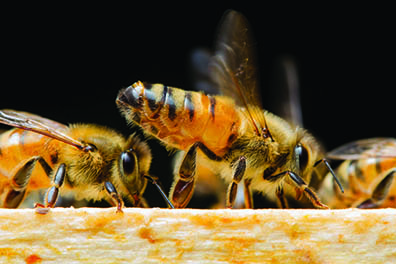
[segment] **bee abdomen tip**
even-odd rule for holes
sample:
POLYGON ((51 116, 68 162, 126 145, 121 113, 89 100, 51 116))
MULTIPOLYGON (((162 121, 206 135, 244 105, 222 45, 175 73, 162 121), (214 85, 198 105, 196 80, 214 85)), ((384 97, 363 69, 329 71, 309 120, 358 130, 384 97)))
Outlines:
POLYGON ((134 87, 130 86, 120 92, 117 98, 117 103, 118 101, 120 102, 129 105, 134 108, 141 108, 143 104, 143 100, 139 94, 134 87))

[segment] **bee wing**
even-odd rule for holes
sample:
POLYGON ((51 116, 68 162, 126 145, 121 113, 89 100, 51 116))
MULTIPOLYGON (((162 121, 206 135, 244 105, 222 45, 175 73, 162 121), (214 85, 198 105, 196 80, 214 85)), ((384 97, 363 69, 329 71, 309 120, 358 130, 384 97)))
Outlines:
POLYGON ((267 127, 265 120, 264 113, 261 106, 261 101, 260 94, 258 90, 258 81, 256 71, 255 55, 249 30, 248 22, 244 16, 236 11, 230 10, 225 15, 220 25, 218 37, 215 48, 215 54, 209 65, 211 77, 221 94, 234 98, 237 104, 244 107, 247 111, 247 115, 255 128, 257 133, 261 135, 261 130, 267 127))
POLYGON ((303 118, 301 109, 300 92, 297 68, 295 61, 291 56, 283 56, 277 59, 274 69, 273 79, 269 88, 270 90, 271 99, 266 106, 268 110, 276 114, 296 126, 303 127, 303 118))
POLYGON ((367 158, 396 158, 396 139, 390 138, 370 138, 356 141, 343 145, 327 153, 327 157, 331 159, 346 160, 355 160, 367 158))
POLYGON ((63 142, 67 144, 72 145, 82 150, 85 146, 83 143, 70 137, 64 133, 68 127, 57 122, 44 118, 40 116, 25 112, 12 110, 0 110, 0 123, 27 130, 35 132, 63 142))
POLYGON ((189 61, 190 59, 190 70, 192 85, 191 85, 195 91, 201 91, 207 94, 219 94, 217 87, 213 82, 210 75, 209 69, 209 65, 212 58, 212 53, 207 49, 201 48, 197 48, 191 51, 189 61))

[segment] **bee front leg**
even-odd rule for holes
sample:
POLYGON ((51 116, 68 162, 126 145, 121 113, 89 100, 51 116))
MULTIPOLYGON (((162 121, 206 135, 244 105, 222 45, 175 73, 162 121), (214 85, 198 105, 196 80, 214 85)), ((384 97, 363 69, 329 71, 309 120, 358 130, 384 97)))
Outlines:
POLYGON ((279 204, 278 204, 280 208, 285 209, 285 208, 289 208, 287 200, 284 194, 283 186, 279 185, 276 190, 275 193, 278 199, 279 204))
POLYGON ((190 200, 193 194, 193 191, 195 184, 196 162, 197 144, 194 144, 188 151, 183 159, 177 175, 179 178, 175 182, 171 189, 170 194, 170 199, 175 208, 182 208, 186 207, 190 200))
POLYGON ((140 197, 137 204, 136 205, 137 207, 148 208, 150 207, 147 201, 144 197, 140 197))
MULTIPOLYGON (((132 195, 131 196, 130 202, 131 201, 134 207, 139 207, 148 208, 149 206, 145 198, 140 195, 142 194, 136 193, 132 195)), ((116 199, 116 203, 113 205, 117 205, 118 208, 118 202, 116 199)), ((122 200, 121 197, 118 197, 118 199, 122 200)))
POLYGON ((49 208, 53 208, 55 205, 59 195, 59 188, 63 185, 66 173, 66 166, 63 162, 62 164, 60 164, 57 170, 53 179, 52 186, 53 187, 50 187, 46 193, 44 200, 44 204, 37 203, 35 204, 36 212, 37 213, 41 214, 45 214, 49 212, 49 208))
POLYGON ((41 157, 35 156, 25 162, 17 171, 13 177, 11 183, 11 190, 7 194, 4 201, 3 206, 5 208, 17 208, 23 200, 25 196, 26 192, 26 187, 27 187, 33 170, 37 162, 41 157))
POLYGON ((315 207, 325 209, 329 209, 329 207, 321 202, 316 193, 311 189, 308 186, 302 178, 293 172, 289 171, 287 171, 280 174, 288 174, 293 183, 297 185, 296 186, 304 192, 307 197, 312 203, 315 207))
POLYGON ((110 200, 113 204, 113 205, 117 206, 117 213, 122 213, 123 202, 122 198, 118 193, 116 189, 112 183, 110 182, 105 182, 105 188, 108 193, 112 199, 110 200))
POLYGON ((233 178, 231 183, 229 186, 227 194, 227 199, 226 204, 227 208, 232 208, 234 204, 237 192, 238 183, 242 180, 244 174, 246 169, 246 158, 242 155, 236 162, 233 167, 234 167, 233 172, 233 178))

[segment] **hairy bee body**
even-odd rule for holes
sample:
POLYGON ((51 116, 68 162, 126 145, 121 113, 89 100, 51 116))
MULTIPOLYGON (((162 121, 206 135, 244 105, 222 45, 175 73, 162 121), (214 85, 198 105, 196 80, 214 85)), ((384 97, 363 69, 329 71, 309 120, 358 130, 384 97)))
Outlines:
POLYGON ((151 153, 147 144, 138 139, 133 133, 129 138, 125 138, 114 130, 101 126, 90 124, 77 124, 67 126, 29 113, 10 110, 0 110, 0 122, 6 124, 18 127, 7 131, 0 135, 0 194, 3 207, 17 207, 23 200, 25 195, 32 190, 44 188, 50 188, 47 194, 46 202, 49 207, 53 207, 59 192, 71 190, 77 199, 97 200, 106 199, 121 209, 122 205, 121 197, 128 199, 133 203, 139 200, 145 189, 148 180, 143 176, 148 175, 151 162, 151 153))
POLYGON ((320 190, 320 194, 330 207, 339 209, 344 208, 356 207, 361 208, 379 208, 396 207, 396 181, 393 179, 396 174, 396 140, 391 138, 375 138, 352 142, 329 153, 330 158, 342 159, 344 155, 347 160, 341 163, 337 169, 336 172, 345 187, 345 193, 341 195, 338 189, 334 187, 329 175, 327 175, 320 190), (347 159, 349 155, 351 159, 347 159))
POLYGON ((313 175, 318 176, 317 170, 313 166, 314 161, 323 157, 323 152, 312 136, 302 128, 293 126, 281 118, 266 111, 262 110, 274 140, 256 135, 254 128, 246 117, 247 113, 245 108, 237 106, 232 99, 224 96, 209 96, 200 92, 188 91, 159 84, 145 84, 138 82, 121 91, 117 99, 118 106, 127 119, 140 125, 145 132, 161 140, 165 145, 186 151, 195 143, 200 142, 201 146, 197 153, 196 164, 204 164, 215 174, 219 175, 228 183, 232 182, 236 163, 239 157, 243 156, 246 160, 246 169, 244 179, 249 182, 252 189, 274 198, 276 193, 272 191, 287 181, 284 191, 289 196, 296 196, 296 186, 289 180, 283 177, 270 177, 286 170, 300 171, 299 165, 294 165, 294 147, 299 144, 303 144, 307 156, 301 162, 304 167, 304 173, 301 177, 309 183, 313 175))
POLYGON ((280 207, 288 207, 286 198, 289 194, 301 199, 303 193, 317 208, 327 208, 319 199, 313 190, 308 187, 312 178, 317 178, 316 160, 323 161, 323 152, 310 134, 303 129, 290 123, 264 110, 261 105, 256 75, 255 58, 247 21, 240 13, 230 10, 225 15, 219 29, 219 36, 216 43, 214 56, 209 60, 207 69, 215 95, 207 95, 200 92, 187 91, 158 84, 145 84, 138 82, 120 91, 116 100, 118 107, 128 122, 132 122, 142 127, 145 132, 157 138, 167 146, 183 150, 184 154, 179 163, 170 197, 176 208, 187 206, 192 196, 200 164, 222 177, 229 184, 226 201, 227 207, 233 207, 239 183, 244 184, 245 207, 252 207, 251 189, 277 197, 280 207))

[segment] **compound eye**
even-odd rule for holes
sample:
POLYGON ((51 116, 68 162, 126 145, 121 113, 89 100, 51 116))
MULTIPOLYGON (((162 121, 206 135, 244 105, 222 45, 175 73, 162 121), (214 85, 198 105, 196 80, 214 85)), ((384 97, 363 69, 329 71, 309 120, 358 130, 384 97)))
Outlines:
POLYGON ((122 153, 121 156, 122 167, 125 174, 131 174, 133 173, 135 169, 135 165, 136 157, 133 151, 131 150, 129 150, 122 153))
POLYGON ((301 171, 305 170, 306 167, 308 163, 308 158, 309 158, 307 149, 302 145, 300 144, 301 143, 297 144, 294 151, 295 151, 295 156, 298 164, 301 171))

